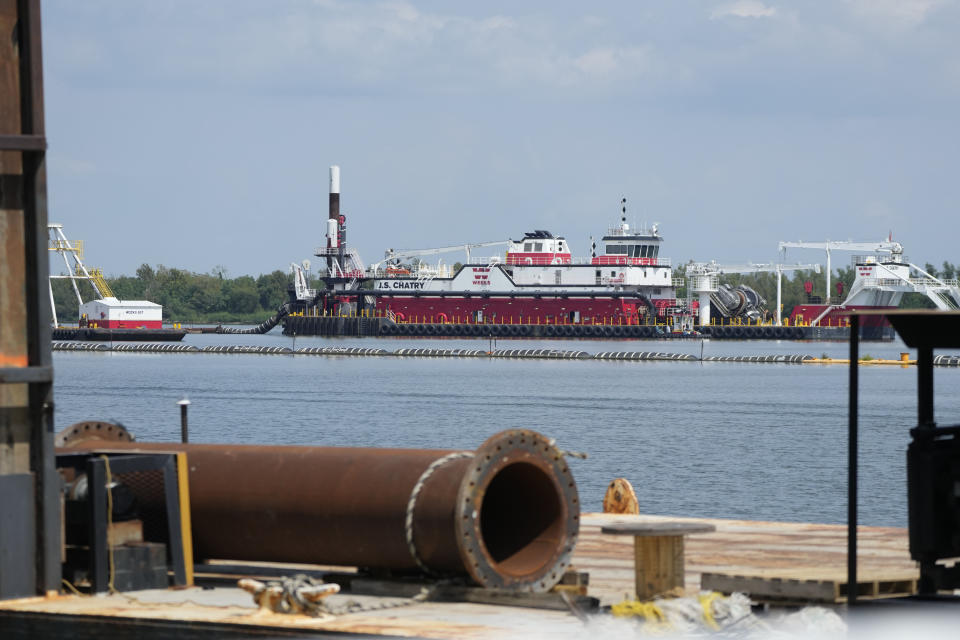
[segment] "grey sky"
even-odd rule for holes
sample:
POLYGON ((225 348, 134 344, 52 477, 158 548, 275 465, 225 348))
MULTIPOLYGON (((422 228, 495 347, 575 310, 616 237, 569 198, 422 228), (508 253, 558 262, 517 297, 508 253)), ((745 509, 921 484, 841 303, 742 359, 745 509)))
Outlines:
MULTIPOLYGON (((960 262, 960 181, 956 178, 960 131, 960 10, 953 0, 574 2, 349 2, 336 0, 251 2, 232 0, 142 2, 45 0, 43 7, 51 220, 64 223, 69 237, 87 241, 87 262, 113 275, 130 274, 143 262, 206 272, 221 264, 233 275, 265 273, 303 259, 322 243, 329 164, 342 167, 342 208, 348 216, 348 240, 370 264, 388 247, 408 249, 505 239, 539 227, 565 235, 578 256, 618 218, 619 198, 627 197, 629 221, 659 222, 668 258, 733 262, 775 260, 778 240, 880 240, 892 231, 914 262, 960 262)), ((787 261, 820 261, 820 253, 793 251, 787 261)))

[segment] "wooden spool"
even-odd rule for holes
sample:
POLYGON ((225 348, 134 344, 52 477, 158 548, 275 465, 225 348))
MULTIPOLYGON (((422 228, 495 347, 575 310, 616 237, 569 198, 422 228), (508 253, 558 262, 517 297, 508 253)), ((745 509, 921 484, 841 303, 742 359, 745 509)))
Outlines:
POLYGON ((603 500, 603 513, 628 514, 635 515, 639 514, 639 506, 637 497, 631 484, 626 478, 616 478, 609 484, 603 500))

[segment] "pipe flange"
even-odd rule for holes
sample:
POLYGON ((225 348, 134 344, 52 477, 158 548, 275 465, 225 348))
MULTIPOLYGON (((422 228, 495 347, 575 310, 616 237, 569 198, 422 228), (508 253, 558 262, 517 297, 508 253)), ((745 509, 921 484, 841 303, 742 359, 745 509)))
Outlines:
POLYGON ((122 424, 102 421, 85 421, 76 423, 60 431, 55 437, 54 445, 58 448, 67 448, 74 447, 83 442, 88 441, 131 442, 136 440, 122 424))
POLYGON ((482 587, 544 593, 557 584, 569 566, 578 536, 580 509, 576 485, 564 456, 551 440, 533 430, 513 429, 496 434, 479 447, 462 480, 457 497, 455 529, 461 556, 468 573, 482 587))

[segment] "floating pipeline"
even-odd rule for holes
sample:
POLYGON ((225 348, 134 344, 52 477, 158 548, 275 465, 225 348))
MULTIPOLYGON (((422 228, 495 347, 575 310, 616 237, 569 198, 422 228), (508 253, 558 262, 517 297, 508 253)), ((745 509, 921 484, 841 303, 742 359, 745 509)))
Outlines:
POLYGON ((788 363, 795 364, 802 363, 814 360, 813 356, 807 355, 755 355, 753 356, 712 356, 704 357, 703 361, 710 362, 747 362, 770 363, 788 363))
POLYGON ((52 340, 59 341, 75 340, 112 342, 125 341, 181 341, 186 334, 186 330, 178 329, 112 329, 83 327, 85 328, 52 328, 52 340))
MULTIPOLYGON (((164 353, 263 354, 270 355, 384 357, 537 359, 568 360, 668 361, 699 361, 698 357, 688 354, 653 352, 633 352, 627 351, 591 353, 580 350, 535 349, 496 349, 491 351, 475 349, 403 348, 391 351, 380 348, 348 347, 305 347, 294 350, 287 347, 265 346, 229 346, 223 345, 200 347, 189 345, 152 344, 122 344, 110 346, 100 343, 55 342, 52 346, 54 351, 74 351, 164 353)), ((816 360, 810 355, 755 355, 751 356, 709 356, 702 360, 709 362, 740 362, 797 363, 816 360)), ((950 365, 945 359, 941 364, 950 365)))
MULTIPOLYGON (((674 361, 701 362, 700 358, 690 354, 655 352, 611 351, 594 354, 577 350, 535 349, 498 349, 490 351, 479 349, 405 348, 390 351, 380 348, 348 347, 305 347, 294 350, 288 347, 264 346, 229 346, 223 345, 200 347, 191 345, 155 343, 115 344, 58 341, 52 343, 52 351, 170 353, 199 353, 238 354, 344 356, 451 358, 493 358, 634 361, 674 361)), ((849 364, 847 359, 823 359, 804 354, 704 356, 702 362, 770 363, 779 364, 849 364)), ((916 365, 916 360, 861 359, 860 363, 866 365, 916 365)), ((933 359, 933 366, 960 367, 960 356, 936 355, 933 359)))
MULTIPOLYGON (((490 437, 474 451, 123 442, 99 439, 94 432, 62 440, 67 446, 57 452, 184 451, 188 456, 191 515, 194 555, 198 560, 225 559, 248 561, 309 563, 469 577, 482 587, 544 593, 555 585, 569 567, 579 531, 580 509, 576 485, 565 456, 549 438, 528 429, 510 429, 490 437)), ((162 510, 162 492, 142 497, 141 508, 150 511, 162 510)))
POLYGON ((603 360, 698 360, 695 356, 687 354, 679 354, 655 352, 603 352, 595 355, 593 358, 603 360))

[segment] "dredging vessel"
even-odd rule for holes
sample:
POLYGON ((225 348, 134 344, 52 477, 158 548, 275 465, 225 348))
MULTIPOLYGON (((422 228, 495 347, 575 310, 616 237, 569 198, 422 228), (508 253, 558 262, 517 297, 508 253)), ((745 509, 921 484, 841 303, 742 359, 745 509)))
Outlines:
POLYGON ((355 249, 346 246, 346 217, 340 213, 339 167, 330 167, 330 204, 325 246, 314 251, 327 265, 320 275, 326 287, 319 292, 308 289, 299 265, 292 265, 297 275, 292 300, 300 311, 318 308, 324 315, 372 315, 400 322, 471 324, 594 325, 612 326, 661 324, 691 331, 699 303, 678 296, 678 289, 684 288, 684 279, 675 277, 670 260, 660 254, 663 240, 657 225, 635 229, 626 221, 625 199, 621 204, 621 220, 601 238, 602 251, 598 254, 594 241, 590 258, 575 258, 568 240, 547 230, 524 232, 522 239, 457 246, 468 251, 468 261, 454 269, 441 264, 433 266, 418 260, 403 264, 403 257, 445 249, 408 252, 388 251, 385 259, 366 268, 355 249), (470 247, 507 244, 505 257, 469 258, 470 247))
MULTIPOLYGON (((785 327, 766 306, 766 300, 749 286, 720 284, 721 273, 775 272, 778 276, 777 309, 780 305, 779 278, 785 270, 820 268, 816 265, 755 264, 735 266, 690 262, 679 276, 662 250, 664 239, 657 225, 634 228, 627 222, 625 199, 621 201, 620 221, 600 238, 600 249, 592 238, 590 257, 576 258, 567 238, 542 229, 527 232, 519 239, 408 251, 388 250, 382 260, 367 267, 346 241, 346 217, 340 211, 340 169, 330 168, 330 200, 324 245, 313 252, 326 264, 318 273, 325 287, 319 290, 309 289, 306 274, 310 264, 291 265, 295 275, 289 301, 277 316, 250 332, 262 332, 283 320, 285 333, 304 335, 414 335, 572 337, 640 337, 709 335, 720 338, 845 338, 847 312, 867 308, 896 308, 905 291, 922 291, 941 308, 960 308, 960 291, 954 282, 942 282, 904 260, 900 243, 780 243, 784 247, 825 248, 830 249, 858 249, 886 255, 861 256, 856 263, 856 278, 847 300, 839 304, 811 300, 795 309, 785 327), (419 256, 463 249, 468 257, 463 265, 426 264, 419 256), (470 249, 506 244, 505 254, 481 258, 471 257, 470 249), (910 278, 915 269, 924 278, 910 278)), ((865 338, 882 338, 884 322, 880 317, 876 327, 865 327, 865 338)))

